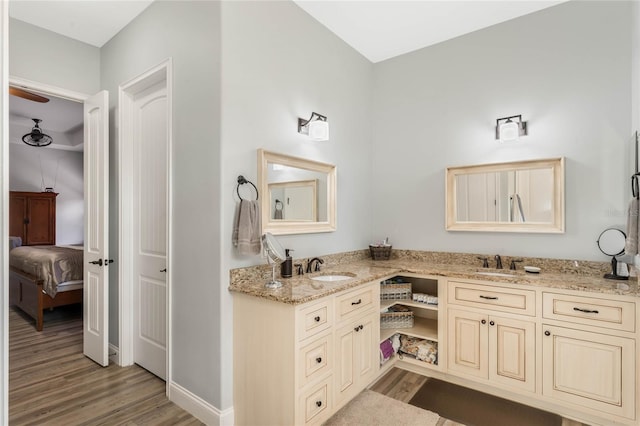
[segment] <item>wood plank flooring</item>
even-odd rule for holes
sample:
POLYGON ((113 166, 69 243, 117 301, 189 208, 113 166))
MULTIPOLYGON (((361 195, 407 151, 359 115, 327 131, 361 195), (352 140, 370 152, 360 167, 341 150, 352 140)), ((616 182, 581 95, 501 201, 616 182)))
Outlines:
POLYGON ((9 421, 11 425, 162 425, 203 425, 197 419, 168 400, 165 395, 165 382, 138 366, 122 367, 114 365, 103 368, 82 355, 82 311, 80 306, 58 307, 55 311, 45 313, 44 331, 40 332, 35 331, 33 320, 14 307, 9 310, 9 421))

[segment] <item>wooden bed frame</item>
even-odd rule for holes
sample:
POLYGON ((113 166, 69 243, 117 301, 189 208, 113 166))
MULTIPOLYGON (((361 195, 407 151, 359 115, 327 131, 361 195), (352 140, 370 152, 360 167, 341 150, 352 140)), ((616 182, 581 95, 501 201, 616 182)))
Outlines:
POLYGON ((36 331, 42 331, 43 327, 43 313, 44 309, 74 304, 83 302, 83 288, 57 293, 56 298, 52 298, 43 291, 43 280, 35 277, 14 267, 10 267, 9 274, 9 304, 17 307, 36 320, 36 331))

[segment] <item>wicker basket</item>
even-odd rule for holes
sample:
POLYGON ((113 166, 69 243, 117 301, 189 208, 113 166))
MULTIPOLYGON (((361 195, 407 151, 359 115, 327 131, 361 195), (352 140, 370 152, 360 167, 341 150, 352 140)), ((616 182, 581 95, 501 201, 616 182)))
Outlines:
POLYGON ((414 324, 414 316, 413 312, 409 311, 410 312, 396 312, 380 313, 380 329, 391 329, 412 328, 414 324))
POLYGON ((396 284, 380 284, 380 301, 389 300, 412 300, 412 287, 411 283, 400 283, 396 284))
POLYGON ((391 257, 392 246, 379 246, 369 245, 372 260, 387 260, 391 257))

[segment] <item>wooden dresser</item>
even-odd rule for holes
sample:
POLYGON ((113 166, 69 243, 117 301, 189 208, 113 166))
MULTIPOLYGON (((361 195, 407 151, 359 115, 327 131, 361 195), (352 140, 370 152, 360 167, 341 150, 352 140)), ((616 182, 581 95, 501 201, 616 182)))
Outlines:
POLYGON ((10 191, 10 202, 9 231, 10 235, 20 237, 23 245, 55 245, 56 241, 56 201, 57 193, 49 192, 26 192, 10 191))

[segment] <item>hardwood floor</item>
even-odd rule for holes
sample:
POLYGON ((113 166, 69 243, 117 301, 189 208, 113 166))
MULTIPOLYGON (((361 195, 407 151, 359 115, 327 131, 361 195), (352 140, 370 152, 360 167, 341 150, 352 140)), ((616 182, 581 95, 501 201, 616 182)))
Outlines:
POLYGON ((425 376, 394 367, 369 388, 369 389, 406 403, 408 403, 427 380, 429 379, 425 376))
POLYGON ((122 367, 114 365, 103 368, 82 355, 82 311, 80 306, 68 306, 45 314, 44 330, 40 333, 35 330, 33 320, 15 308, 9 309, 9 421, 11 425, 155 425, 203 425, 197 419, 168 400, 165 395, 165 382, 138 366, 122 367))

